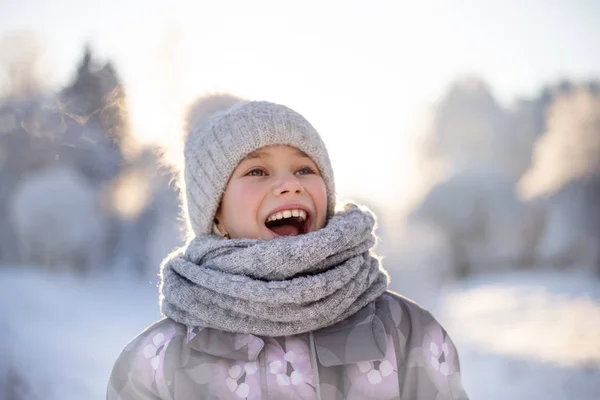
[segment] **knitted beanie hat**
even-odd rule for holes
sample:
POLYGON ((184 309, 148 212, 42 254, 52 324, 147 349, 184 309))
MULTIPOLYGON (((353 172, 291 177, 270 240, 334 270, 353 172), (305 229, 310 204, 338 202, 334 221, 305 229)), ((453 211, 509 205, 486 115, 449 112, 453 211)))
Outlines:
POLYGON ((328 216, 333 215, 335 204, 335 189, 333 172, 327 150, 319 134, 305 118, 296 112, 284 106, 267 102, 245 102, 236 103, 233 107, 196 122, 190 131, 185 144, 184 155, 185 206, 187 210, 187 220, 196 236, 212 233, 213 222, 229 179, 239 162, 252 152, 263 147, 273 145, 286 145, 297 148, 307 154, 316 164, 325 183, 328 203, 327 210, 328 216))

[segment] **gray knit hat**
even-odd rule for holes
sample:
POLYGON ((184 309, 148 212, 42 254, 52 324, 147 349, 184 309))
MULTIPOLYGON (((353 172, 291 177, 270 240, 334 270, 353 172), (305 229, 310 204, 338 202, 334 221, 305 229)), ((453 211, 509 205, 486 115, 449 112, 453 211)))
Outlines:
POLYGON ((187 219, 193 232, 197 236, 211 233, 214 219, 227 184, 231 175, 241 160, 257 149, 271 145, 289 145, 306 153, 317 165, 326 185, 328 204, 327 208, 328 216, 333 215, 335 204, 335 189, 333 172, 327 150, 319 134, 305 118, 296 112, 284 106, 267 102, 240 102, 232 107, 199 121, 191 128, 185 144, 184 155, 185 205, 187 209, 187 219))

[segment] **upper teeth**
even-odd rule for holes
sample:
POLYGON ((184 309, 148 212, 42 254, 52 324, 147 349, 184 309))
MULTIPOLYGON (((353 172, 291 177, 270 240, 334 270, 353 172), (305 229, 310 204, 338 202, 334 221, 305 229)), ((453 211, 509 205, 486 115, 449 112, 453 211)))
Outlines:
POLYGON ((267 218, 267 222, 285 218, 295 217, 299 217, 302 221, 306 220, 307 216, 306 212, 304 210, 298 209, 293 209, 289 210, 284 210, 273 214, 267 218))

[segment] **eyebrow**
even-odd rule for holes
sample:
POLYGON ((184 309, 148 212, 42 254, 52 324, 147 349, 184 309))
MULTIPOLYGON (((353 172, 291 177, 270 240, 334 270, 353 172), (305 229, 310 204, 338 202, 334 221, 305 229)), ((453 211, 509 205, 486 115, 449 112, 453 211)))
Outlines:
MULTIPOLYGON (((266 158, 267 158, 271 155, 267 152, 259 149, 252 152, 247 155, 242 161, 255 159, 266 158)), ((295 154, 301 157, 311 158, 306 154, 306 153, 298 149, 296 149, 295 148, 296 152, 295 154)))

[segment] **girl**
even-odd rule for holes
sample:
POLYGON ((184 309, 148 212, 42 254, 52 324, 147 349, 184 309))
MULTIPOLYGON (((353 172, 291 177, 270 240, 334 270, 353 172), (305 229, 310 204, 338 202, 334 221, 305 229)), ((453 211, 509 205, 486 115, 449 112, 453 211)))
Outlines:
POLYGON ((317 132, 301 115, 281 105, 264 102, 242 102, 199 122, 190 132, 184 149, 185 210, 194 237, 185 247, 168 256, 161 268, 160 303, 164 318, 148 328, 127 345, 116 362, 108 386, 108 400, 171 399, 432 399, 468 399, 461 385, 457 350, 444 330, 426 310, 387 289, 388 276, 371 250, 375 242, 375 218, 371 212, 354 204, 344 204, 336 213, 333 173, 326 148, 317 132))

